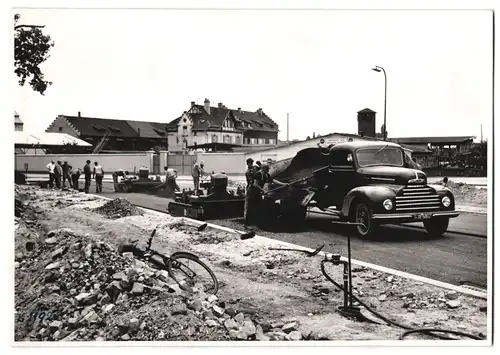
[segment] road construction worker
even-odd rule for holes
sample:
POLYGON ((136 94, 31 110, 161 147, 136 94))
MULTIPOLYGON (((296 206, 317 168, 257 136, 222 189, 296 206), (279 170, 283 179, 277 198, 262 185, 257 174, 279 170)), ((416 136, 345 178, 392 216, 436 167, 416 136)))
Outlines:
POLYGON ((258 202, 259 194, 258 189, 254 185, 254 181, 255 175, 257 171, 253 163, 254 162, 252 158, 249 158, 246 160, 247 168, 245 175, 247 184, 245 194, 244 215, 245 223, 244 221, 245 226, 249 226, 254 220, 255 210, 255 206, 258 202))
POLYGON ((46 165, 48 166, 46 166, 49 173, 49 187, 52 188, 53 188, 54 184, 54 176, 55 162, 53 159, 51 162, 46 165))
POLYGON ((66 187, 66 180, 68 180, 68 183, 70 188, 72 187, 72 183, 70 175, 70 171, 72 170, 72 166, 69 165, 67 161, 63 161, 65 162, 62 165, 63 174, 62 175, 62 186, 65 187, 66 187))
POLYGON ((92 175, 91 161, 87 159, 86 164, 83 169, 83 171, 85 178, 85 185, 84 189, 85 193, 89 193, 91 183, 92 175))
POLYGON ((96 193, 98 193, 102 192, 102 183, 104 175, 103 168, 96 160, 93 172, 94 178, 96 182, 96 193))
POLYGON ((72 183, 71 187, 77 191, 79 191, 79 179, 81 174, 81 170, 78 168, 75 170, 71 170, 70 173, 72 183))
POLYGON ((57 161, 57 164, 55 165, 54 172, 54 177, 57 190, 61 188, 61 181, 63 174, 63 170, 61 165, 61 161, 57 161))
POLYGON ((166 181, 165 181, 167 186, 173 190, 171 191, 180 191, 180 189, 176 182, 176 178, 178 177, 177 172, 176 170, 167 166, 165 166, 166 176, 166 181))
POLYGON ((123 169, 118 169, 112 173, 112 176, 114 187, 115 192, 120 192, 121 190, 119 183, 120 182, 121 182, 119 178, 124 176, 125 173, 123 169))
POLYGON ((194 187, 195 195, 199 195, 198 194, 200 187, 200 177, 202 177, 204 173, 204 165, 203 161, 198 164, 198 162, 195 162, 195 163, 192 170, 192 174, 194 187))

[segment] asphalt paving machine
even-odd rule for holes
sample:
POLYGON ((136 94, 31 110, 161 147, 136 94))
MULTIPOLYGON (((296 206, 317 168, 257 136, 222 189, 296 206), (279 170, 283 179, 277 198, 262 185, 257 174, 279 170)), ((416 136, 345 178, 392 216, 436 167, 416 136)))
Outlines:
POLYGON ((149 178, 149 168, 140 168, 137 173, 133 175, 129 175, 128 172, 121 169, 115 171, 114 176, 114 186, 116 192, 148 192, 164 184, 160 179, 159 176, 154 179, 149 178))
POLYGON ((218 173, 210 175, 210 180, 206 180, 201 183, 199 187, 206 188, 207 192, 206 194, 198 192, 198 194, 191 190, 185 190, 175 193, 175 200, 169 203, 168 208, 169 213, 174 216, 181 216, 201 220, 242 217, 244 212, 245 190, 239 187, 236 191, 228 191, 228 177, 226 174, 218 173))

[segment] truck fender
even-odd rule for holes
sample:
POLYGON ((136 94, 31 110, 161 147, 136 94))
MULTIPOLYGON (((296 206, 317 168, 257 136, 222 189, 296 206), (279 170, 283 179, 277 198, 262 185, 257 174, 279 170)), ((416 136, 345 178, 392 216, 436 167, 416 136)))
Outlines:
POLYGON ((357 187, 351 190, 346 196, 343 203, 341 211, 341 215, 344 217, 348 217, 352 202, 359 197, 366 199, 372 208, 376 209, 377 204, 382 204, 383 201, 388 198, 394 198, 397 192, 396 189, 389 186, 377 185, 370 185, 364 186, 357 187))

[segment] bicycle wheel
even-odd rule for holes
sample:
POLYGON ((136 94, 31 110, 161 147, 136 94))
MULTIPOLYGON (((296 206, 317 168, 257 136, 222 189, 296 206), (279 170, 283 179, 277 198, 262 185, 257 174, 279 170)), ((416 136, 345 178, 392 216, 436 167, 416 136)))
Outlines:
POLYGON ((218 292, 219 285, 216 277, 212 270, 195 255, 188 253, 182 252, 173 254, 169 259, 167 266, 168 271, 173 280, 178 284, 180 288, 186 291, 194 291, 195 288, 214 295, 218 292))

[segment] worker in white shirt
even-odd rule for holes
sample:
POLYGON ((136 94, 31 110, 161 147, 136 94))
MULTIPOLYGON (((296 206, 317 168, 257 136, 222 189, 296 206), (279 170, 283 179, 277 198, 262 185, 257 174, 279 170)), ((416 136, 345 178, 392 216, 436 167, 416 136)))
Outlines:
POLYGON ((102 166, 101 166, 96 160, 95 165, 93 172, 94 178, 96 182, 96 193, 102 192, 102 183, 104 174, 102 166))
POLYGON ((165 166, 164 169, 166 172, 166 185, 172 189, 174 191, 180 191, 180 189, 176 182, 176 178, 178 177, 177 172, 176 170, 167 166, 165 166))
POLYGON ((55 161, 52 160, 51 162, 46 165, 48 166, 46 166, 49 173, 49 187, 52 188, 53 188, 55 179, 55 174, 54 176, 55 170, 55 161))

